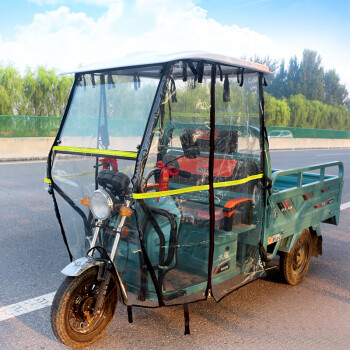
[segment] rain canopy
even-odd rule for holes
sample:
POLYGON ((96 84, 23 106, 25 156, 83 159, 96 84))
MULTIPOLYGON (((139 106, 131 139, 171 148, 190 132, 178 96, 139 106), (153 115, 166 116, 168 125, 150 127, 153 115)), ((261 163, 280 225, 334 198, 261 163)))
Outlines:
MULTIPOLYGON (((207 298, 210 292, 217 301, 236 288, 261 275, 262 269, 259 251, 264 200, 263 191, 264 160, 262 156, 264 147, 262 86, 266 67, 249 65, 239 60, 214 60, 212 56, 187 58, 152 64, 77 72, 65 115, 49 157, 47 181, 51 183, 57 205, 57 213, 67 245, 73 260, 86 255, 90 247, 94 228, 98 225, 89 207, 89 201, 95 190, 102 188, 101 175, 106 170, 123 185, 123 191, 112 191, 115 184, 110 186, 117 208, 129 201, 133 212, 125 221, 114 261, 126 293, 125 304, 155 307, 162 305, 183 304, 207 298)), ((110 255, 119 221, 118 210, 103 222, 96 245, 102 246, 110 255)))

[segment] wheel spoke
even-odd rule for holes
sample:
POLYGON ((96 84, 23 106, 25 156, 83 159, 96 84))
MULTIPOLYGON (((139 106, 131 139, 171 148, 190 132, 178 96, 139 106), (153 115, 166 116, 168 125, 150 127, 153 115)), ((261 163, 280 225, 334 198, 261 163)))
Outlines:
POLYGON ((103 305, 100 315, 93 315, 93 307, 96 302, 97 297, 100 291, 99 285, 95 282, 91 282, 83 285, 76 290, 75 294, 72 298, 71 306, 69 306, 68 317, 68 324, 77 332, 82 333, 86 333, 90 331, 98 326, 103 318, 105 305, 103 305))
POLYGON ((295 250, 293 262, 293 270, 294 270, 296 274, 302 274, 307 264, 307 260, 306 257, 308 256, 309 250, 308 252, 308 247, 305 245, 303 241, 299 241, 301 242, 298 242, 295 248, 295 250))
POLYGON ((80 347, 83 345, 87 345, 101 336, 111 321, 117 305, 117 297, 118 297, 115 280, 112 278, 106 299, 109 298, 108 302, 105 301, 101 307, 98 314, 94 315, 94 308, 100 289, 101 282, 97 281, 98 269, 89 269, 81 275, 75 278, 67 277, 56 294, 52 308, 52 322, 53 330, 58 339, 67 345, 74 347, 80 347))
POLYGON ((288 284, 295 285, 301 282, 305 276, 308 270, 310 264, 312 249, 312 239, 309 231, 305 229, 295 243, 292 249, 288 252, 282 253, 281 258, 281 271, 285 280, 288 284))

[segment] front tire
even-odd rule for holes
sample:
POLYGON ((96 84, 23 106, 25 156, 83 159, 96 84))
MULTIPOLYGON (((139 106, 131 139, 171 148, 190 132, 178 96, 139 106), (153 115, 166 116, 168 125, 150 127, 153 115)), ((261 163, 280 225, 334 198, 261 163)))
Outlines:
POLYGON ((291 285, 296 285, 300 283, 304 278, 307 273, 310 264, 312 253, 312 241, 311 236, 308 230, 304 230, 302 234, 295 243, 293 247, 289 253, 283 252, 281 255, 280 266, 282 275, 287 283, 291 285))
POLYGON ((111 278, 105 300, 101 308, 100 313, 93 315, 93 308, 96 302, 98 294, 100 291, 101 282, 97 280, 98 269, 92 268, 77 277, 68 277, 63 281, 54 298, 51 310, 51 320, 52 328, 57 338, 65 345, 75 348, 81 348, 97 341, 103 334, 111 322, 117 306, 117 299, 118 295, 117 284, 114 278, 111 278))

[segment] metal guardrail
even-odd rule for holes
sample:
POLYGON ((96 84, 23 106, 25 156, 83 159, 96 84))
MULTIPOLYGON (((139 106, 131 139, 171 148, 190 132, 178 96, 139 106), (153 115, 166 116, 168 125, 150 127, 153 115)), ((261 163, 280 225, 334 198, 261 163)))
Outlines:
POLYGON ((270 126, 266 127, 269 135, 272 131, 274 135, 273 137, 282 137, 305 138, 314 138, 335 139, 350 139, 350 131, 342 130, 334 130, 318 129, 306 128, 288 127, 270 126), (282 135, 282 131, 287 131, 291 136, 282 135), (281 136, 277 136, 279 131, 281 132, 281 136))
POLYGON ((46 116, 18 116, 0 115, 0 137, 51 137, 55 136, 59 127, 62 117, 46 116))
MULTIPOLYGON (((59 127, 61 121, 61 117, 51 116, 18 116, 0 115, 0 137, 51 137, 55 136, 59 127)), ((274 132, 274 137, 312 138, 337 139, 350 139, 350 131, 340 130, 329 130, 319 129, 273 126, 268 126, 267 129, 268 133, 274 132), (287 133, 282 134, 282 131, 287 131, 287 133)))

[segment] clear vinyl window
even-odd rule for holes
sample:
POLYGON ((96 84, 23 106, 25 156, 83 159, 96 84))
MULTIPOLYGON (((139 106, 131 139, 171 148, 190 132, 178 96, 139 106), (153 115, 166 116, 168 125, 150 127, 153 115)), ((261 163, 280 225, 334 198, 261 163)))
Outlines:
POLYGON ((62 146, 67 146, 91 148, 98 148, 127 151, 137 151, 137 147, 141 142, 151 108, 159 82, 162 70, 162 66, 151 66, 146 68, 110 71, 106 73, 85 73, 78 76, 68 114, 60 137, 62 146))

